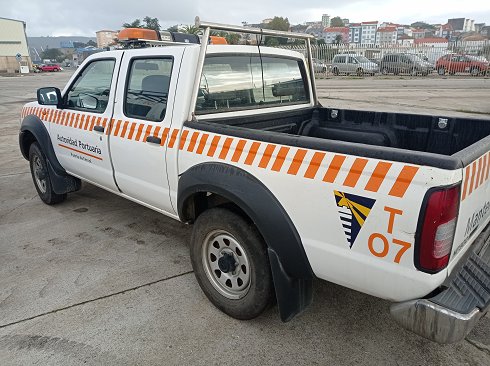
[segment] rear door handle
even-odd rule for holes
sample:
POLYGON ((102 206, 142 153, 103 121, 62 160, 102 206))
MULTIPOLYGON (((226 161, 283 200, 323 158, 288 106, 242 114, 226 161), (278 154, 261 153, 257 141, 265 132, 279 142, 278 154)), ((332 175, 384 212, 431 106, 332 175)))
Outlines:
POLYGON ((153 136, 149 136, 146 138, 146 142, 157 144, 160 144, 161 143, 161 139, 159 137, 153 136))
POLYGON ((105 130, 103 126, 97 125, 96 124, 93 129, 98 132, 104 132, 104 130, 105 130))

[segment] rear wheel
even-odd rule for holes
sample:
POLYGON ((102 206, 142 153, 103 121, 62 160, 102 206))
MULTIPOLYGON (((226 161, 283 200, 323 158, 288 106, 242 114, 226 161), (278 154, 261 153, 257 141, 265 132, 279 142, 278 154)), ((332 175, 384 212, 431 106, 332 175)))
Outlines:
POLYGON ((267 254, 266 245, 254 225, 232 211, 221 208, 214 208, 206 211, 198 217, 195 223, 191 239, 190 256, 196 278, 201 288, 210 301, 218 308, 233 318, 245 320, 254 318, 261 314, 269 305, 273 298, 273 290, 272 277, 267 254))
POLYGON ((470 71, 471 76, 478 76, 480 73, 480 69, 476 67, 473 67, 470 71))
POLYGON ((381 73, 384 75, 388 75, 389 72, 387 68, 385 66, 383 69, 382 67, 381 73))
POLYGON ((358 68, 360 69, 357 69, 356 74, 358 76, 363 76, 364 74, 364 70, 362 68, 358 68))
POLYGON ((67 195, 66 194, 56 194, 52 188, 47 167, 46 158, 36 142, 31 144, 29 151, 29 158, 31 174, 34 184, 39 196, 43 202, 49 205, 55 204, 64 201, 67 195))

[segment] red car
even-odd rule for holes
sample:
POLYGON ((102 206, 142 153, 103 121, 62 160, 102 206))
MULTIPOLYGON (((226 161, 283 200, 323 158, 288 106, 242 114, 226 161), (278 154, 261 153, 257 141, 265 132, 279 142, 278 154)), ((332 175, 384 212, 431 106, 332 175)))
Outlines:
POLYGON ((450 75, 454 75, 457 72, 469 72, 471 75, 476 76, 480 74, 484 74, 488 71, 489 67, 489 63, 484 57, 480 56, 467 55, 453 54, 449 54, 440 58, 436 63, 436 69, 439 75, 444 75, 447 71, 450 75))
POLYGON ((46 64, 38 66, 39 69, 44 72, 57 72, 62 70, 62 69, 59 65, 53 64, 46 64))

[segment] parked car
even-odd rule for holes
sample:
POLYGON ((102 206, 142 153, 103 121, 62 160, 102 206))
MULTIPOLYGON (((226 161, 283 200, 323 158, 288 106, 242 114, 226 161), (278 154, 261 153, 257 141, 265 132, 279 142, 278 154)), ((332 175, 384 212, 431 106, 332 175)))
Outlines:
POLYGON ((327 67, 324 61, 314 58, 313 59, 313 64, 314 72, 317 73, 324 73, 327 71, 327 67))
POLYGON ((339 75, 340 73, 351 74, 355 74, 361 76, 365 74, 369 74, 373 75, 378 72, 379 72, 379 68, 377 64, 362 56, 351 54, 339 54, 334 57, 332 64, 332 73, 335 75, 339 75))
POLYGON ((399 53, 397 54, 390 54, 384 55, 381 61, 380 66, 381 73, 385 75, 392 73, 396 75, 403 73, 407 73, 414 76, 420 74, 425 76, 433 71, 433 65, 430 63, 421 59, 418 55, 410 54, 399 53))
POLYGON ((43 64, 37 67, 44 72, 57 72, 62 70, 62 69, 59 65, 55 64, 43 64))
POLYGON ((436 69, 439 75, 445 75, 447 71, 451 76, 458 72, 469 72, 473 76, 487 73, 489 69, 489 62, 484 58, 480 56, 467 55, 455 54, 448 54, 438 59, 436 63, 436 69))

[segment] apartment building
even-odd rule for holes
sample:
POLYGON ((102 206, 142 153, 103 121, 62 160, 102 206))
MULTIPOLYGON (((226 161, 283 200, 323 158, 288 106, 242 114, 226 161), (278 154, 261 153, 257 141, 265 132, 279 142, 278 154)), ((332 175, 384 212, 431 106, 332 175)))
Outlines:
POLYGON ((376 42, 376 31, 378 27, 379 22, 377 21, 371 21, 367 22, 362 22, 361 25, 361 42, 359 42, 363 45, 374 45, 376 42))
POLYGON ((324 29, 324 36, 325 42, 328 44, 339 43, 349 43, 349 28, 347 27, 328 27, 324 29))
POLYGON ((378 28, 376 34, 376 42, 375 40, 376 45, 380 45, 395 44, 397 43, 397 40, 398 34, 396 26, 386 26, 388 27, 378 28))
POLYGON ((361 23, 351 23, 349 26, 349 43, 360 44, 361 42, 361 32, 362 28, 361 23))

